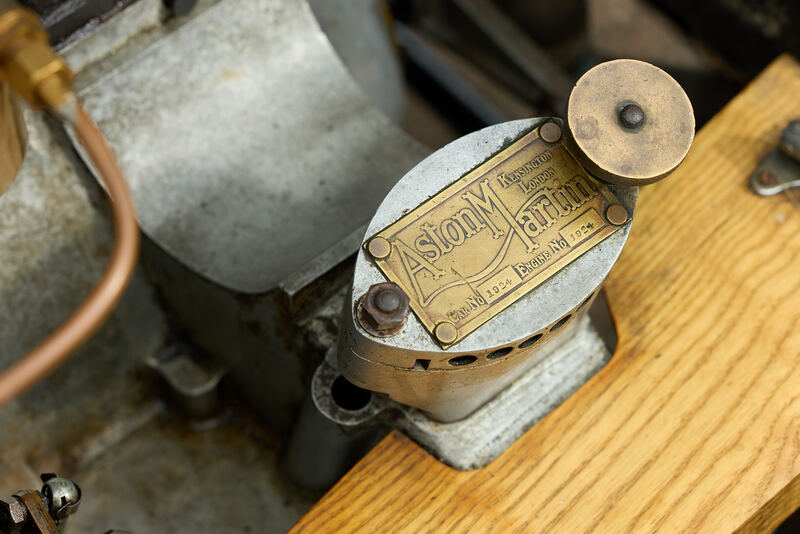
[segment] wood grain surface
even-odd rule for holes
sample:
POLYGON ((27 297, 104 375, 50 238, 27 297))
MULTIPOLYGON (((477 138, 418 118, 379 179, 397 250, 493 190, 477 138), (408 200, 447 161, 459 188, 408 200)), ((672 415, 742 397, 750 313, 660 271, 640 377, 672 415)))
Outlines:
POLYGON ((620 342, 611 363, 487 467, 467 473, 447 468, 399 432, 390 433, 295 526, 293 532, 553 532, 566 533, 611 532, 768 532, 800 505, 800 212, 784 196, 767 198, 751 194, 747 184, 750 171, 777 143, 780 130, 791 119, 800 118, 800 64, 785 55, 777 60, 699 132, 688 158, 669 179, 643 189, 630 240, 606 287, 620 342))

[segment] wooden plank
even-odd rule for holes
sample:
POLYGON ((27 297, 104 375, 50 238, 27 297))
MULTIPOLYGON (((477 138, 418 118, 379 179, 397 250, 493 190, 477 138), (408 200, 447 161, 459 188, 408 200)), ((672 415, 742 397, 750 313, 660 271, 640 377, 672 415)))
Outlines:
POLYGON ((768 532, 800 505, 800 213, 785 197, 763 198, 749 192, 748 174, 777 142, 779 131, 789 120, 800 117, 800 64, 781 56, 698 134, 693 148, 681 168, 669 179, 643 189, 630 240, 606 287, 620 338, 617 352, 605 368, 490 465, 477 471, 459 472, 444 466, 400 433, 391 433, 325 496, 294 528, 294 532, 671 532, 768 532))

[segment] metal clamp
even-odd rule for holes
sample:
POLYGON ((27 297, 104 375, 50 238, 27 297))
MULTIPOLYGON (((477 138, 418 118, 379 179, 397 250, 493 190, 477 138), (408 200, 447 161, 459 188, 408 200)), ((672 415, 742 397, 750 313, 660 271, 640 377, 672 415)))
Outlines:
POLYGON ((750 185, 754 192, 763 196, 773 196, 794 188, 800 188, 800 120, 796 120, 789 123, 781 134, 781 145, 767 155, 750 176, 750 185))

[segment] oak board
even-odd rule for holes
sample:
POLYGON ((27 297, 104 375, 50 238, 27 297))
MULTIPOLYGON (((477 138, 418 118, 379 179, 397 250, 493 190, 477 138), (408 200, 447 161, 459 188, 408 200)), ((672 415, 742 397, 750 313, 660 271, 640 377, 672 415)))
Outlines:
POLYGON ((331 490, 292 530, 296 533, 345 532, 556 532, 560 533, 685 532, 768 532, 800 505, 800 212, 784 197, 758 197, 747 188, 749 172, 777 144, 780 131, 790 119, 800 118, 800 64, 782 55, 701 130, 684 164, 669 179, 642 189, 630 239, 605 288, 620 339, 616 353, 607 366, 486 468, 463 473, 446 467, 398 431, 389 434, 331 490))

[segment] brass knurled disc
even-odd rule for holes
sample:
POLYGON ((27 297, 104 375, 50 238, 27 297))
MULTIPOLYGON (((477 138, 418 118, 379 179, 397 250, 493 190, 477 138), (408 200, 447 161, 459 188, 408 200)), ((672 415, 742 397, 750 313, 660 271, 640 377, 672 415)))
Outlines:
POLYGON ((567 127, 571 136, 569 146, 575 156, 590 173, 603 180, 615 184, 637 186, 652 183, 665 177, 679 165, 688 152, 694 137, 695 122, 691 103, 680 85, 664 71, 650 64, 636 60, 622 59, 603 63, 591 69, 578 80, 569 97, 566 118, 567 127), (643 110, 645 117, 643 125, 637 129, 626 128, 620 121, 620 110, 629 104, 636 104, 643 110))

